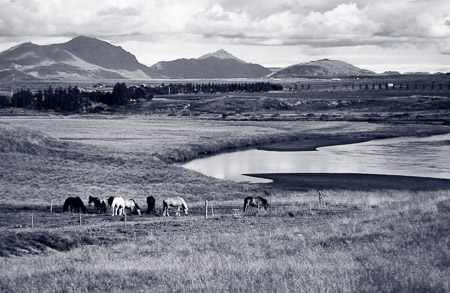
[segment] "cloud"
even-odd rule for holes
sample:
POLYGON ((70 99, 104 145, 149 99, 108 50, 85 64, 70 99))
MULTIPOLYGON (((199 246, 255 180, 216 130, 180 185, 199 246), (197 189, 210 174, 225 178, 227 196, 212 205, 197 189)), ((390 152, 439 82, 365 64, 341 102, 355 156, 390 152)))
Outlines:
POLYGON ((64 36, 87 35, 99 37, 116 38, 131 36, 155 42, 163 42, 169 39, 177 39, 263 46, 300 46, 305 45, 315 47, 350 46, 366 45, 395 46, 402 44, 419 46, 432 45, 441 48, 440 44, 450 39, 450 2, 446 0, 421 1, 417 0, 356 0, 352 1, 330 0, 262 0, 258 1, 242 0, 158 0, 154 1, 138 0, 121 1, 61 0, 0 0, 0 36, 64 36))

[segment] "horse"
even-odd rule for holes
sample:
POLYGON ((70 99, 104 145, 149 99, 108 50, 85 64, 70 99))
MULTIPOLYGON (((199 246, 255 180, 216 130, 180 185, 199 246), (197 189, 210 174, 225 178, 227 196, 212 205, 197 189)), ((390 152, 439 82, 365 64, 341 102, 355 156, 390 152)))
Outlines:
POLYGON ((94 204, 96 208, 98 213, 106 213, 106 206, 105 199, 100 199, 97 197, 95 197, 89 196, 89 199, 88 204, 90 205, 94 204))
POLYGON ((112 216, 119 215, 121 215, 125 213, 125 208, 128 208, 132 210, 130 211, 136 210, 136 211, 140 216, 140 208, 135 201, 136 200, 130 199, 132 200, 125 199, 121 197, 114 197, 113 202, 112 200, 111 208, 112 216))
POLYGON ((177 207, 177 209, 176 216, 180 216, 180 209, 182 208, 186 216, 188 213, 188 208, 183 198, 179 197, 175 197, 173 198, 167 198, 163 200, 163 216, 169 216, 168 209, 169 206, 176 207, 177 207))
POLYGON ((65 201, 63 207, 63 212, 68 212, 70 206, 70 211, 73 212, 80 212, 80 210, 84 213, 88 212, 83 202, 80 197, 68 197, 65 201))
POLYGON ((113 203, 114 197, 112 196, 110 196, 107 200, 108 205, 111 206, 112 206, 112 201, 113 203))
POLYGON ((132 212, 135 211, 136 211, 138 215, 141 215, 141 210, 139 206, 134 199, 128 200, 129 199, 125 199, 125 208, 129 208, 132 212))
POLYGON ((155 212, 155 203, 156 201, 154 196, 148 196, 147 198, 147 202, 148 206, 147 213, 149 214, 153 212, 155 212))
POLYGON ((263 206, 266 211, 269 205, 268 201, 264 198, 260 196, 256 197, 249 196, 245 198, 244 203, 243 212, 245 213, 247 210, 249 206, 258 207, 258 211, 260 206, 263 206))

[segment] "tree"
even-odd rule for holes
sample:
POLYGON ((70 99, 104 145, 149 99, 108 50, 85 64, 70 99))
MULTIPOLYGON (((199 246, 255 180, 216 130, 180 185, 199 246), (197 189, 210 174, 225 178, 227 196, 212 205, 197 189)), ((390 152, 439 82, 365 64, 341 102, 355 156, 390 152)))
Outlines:
POLYGON ((125 83, 116 83, 113 90, 112 95, 112 101, 114 105, 122 106, 127 105, 130 99, 130 94, 127 87, 125 83))

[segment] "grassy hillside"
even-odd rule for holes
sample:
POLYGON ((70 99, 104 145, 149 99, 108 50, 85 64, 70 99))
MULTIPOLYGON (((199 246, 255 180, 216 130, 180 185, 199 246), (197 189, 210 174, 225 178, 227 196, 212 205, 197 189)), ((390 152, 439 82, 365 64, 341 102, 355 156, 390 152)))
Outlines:
POLYGON ((448 238, 450 227, 450 190, 425 191, 405 190, 323 190, 325 205, 319 205, 316 190, 302 191, 274 189, 270 185, 239 183, 218 180, 181 168, 177 163, 200 155, 294 139, 371 138, 449 132, 448 126, 418 125, 389 125, 341 122, 297 121, 223 121, 194 119, 187 117, 96 117, 26 118, 0 118, 0 201, 0 291, 5 292, 64 292, 110 291, 263 292, 285 291, 306 292, 316 291, 347 292, 449 292, 450 255, 448 251, 448 238), (123 218, 95 213, 93 208, 80 219, 78 214, 61 214, 63 200, 68 196, 80 196, 86 203, 89 195, 102 197, 119 195, 134 198, 145 208, 145 196, 154 195, 157 199, 157 215, 128 215, 126 225, 123 218), (162 197, 175 195, 185 197, 190 208, 188 216, 164 218, 160 215, 162 197), (242 199, 248 195, 263 195, 269 192, 272 205, 268 211, 242 213, 242 199), (214 207, 214 216, 204 220, 204 202, 207 198, 214 207), (53 199, 53 213, 48 212, 53 199))

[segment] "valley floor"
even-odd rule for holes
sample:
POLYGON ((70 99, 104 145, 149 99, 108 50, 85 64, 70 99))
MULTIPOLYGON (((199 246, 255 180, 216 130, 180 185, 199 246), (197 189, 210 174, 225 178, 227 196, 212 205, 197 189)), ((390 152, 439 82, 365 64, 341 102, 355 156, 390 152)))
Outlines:
POLYGON ((43 292, 54 291, 77 292, 179 291, 196 292, 448 292, 450 268, 449 238, 450 232, 450 189, 446 186, 431 190, 420 190, 407 188, 341 189, 310 186, 307 190, 277 187, 273 185, 241 183, 217 180, 182 168, 178 163, 204 155, 295 140, 368 139, 408 135, 427 135, 450 132, 449 125, 396 125, 338 121, 238 121, 197 119, 192 117, 139 116, 71 117, 0 117, 0 197, 2 204, 0 211, 0 292, 43 292), (157 215, 130 215, 125 219, 104 214, 96 214, 91 207, 89 214, 62 214, 61 209, 64 199, 69 196, 80 196, 86 204, 89 196, 107 197, 112 195, 133 198, 145 209, 145 198, 153 194, 157 199, 157 215), (160 215, 162 197, 183 196, 191 209, 186 216, 165 218, 160 215), (266 211, 253 209, 242 215, 242 202, 245 195, 270 195, 271 207, 266 211), (213 206, 208 219, 203 216, 205 199, 213 206), (319 187, 324 195, 324 204, 318 202, 317 191, 319 187))

